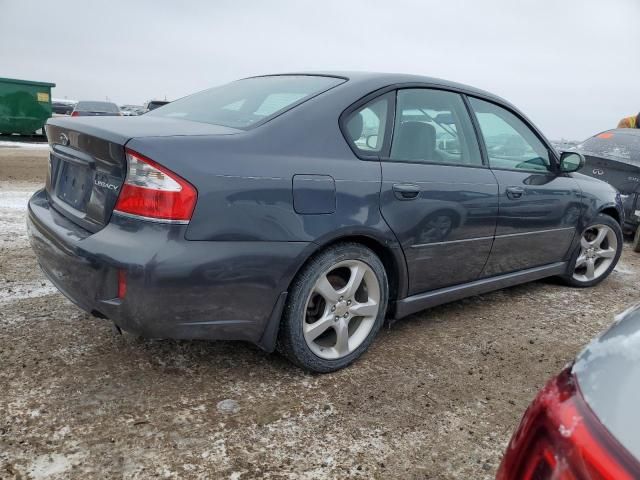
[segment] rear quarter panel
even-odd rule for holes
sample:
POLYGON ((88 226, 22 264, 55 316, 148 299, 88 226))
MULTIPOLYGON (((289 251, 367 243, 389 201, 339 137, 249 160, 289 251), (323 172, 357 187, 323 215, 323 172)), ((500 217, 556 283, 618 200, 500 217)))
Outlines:
POLYGON ((170 168, 193 184, 198 189, 198 202, 186 235, 189 240, 262 241, 305 241, 322 243, 335 236, 357 233, 374 235, 379 241, 395 243, 395 238, 380 215, 379 198, 381 175, 379 161, 360 161, 349 148, 340 131, 338 121, 340 113, 360 95, 367 92, 366 86, 351 91, 348 86, 340 87, 329 96, 323 94, 254 129, 234 135, 220 136, 185 136, 131 139, 127 146, 170 168), (300 214, 294 208, 293 183, 295 175, 320 175, 335 182, 335 211, 331 213, 300 214))

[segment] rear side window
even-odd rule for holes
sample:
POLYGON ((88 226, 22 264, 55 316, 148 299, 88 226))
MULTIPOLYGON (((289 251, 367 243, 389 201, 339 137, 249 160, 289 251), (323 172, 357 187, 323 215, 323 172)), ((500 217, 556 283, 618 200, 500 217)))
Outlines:
POLYGON ((321 76, 299 75, 282 75, 251 78, 240 80, 174 101, 147 114, 153 116, 180 118, 192 121, 221 125, 241 129, 246 129, 257 123, 267 120, 306 100, 343 82, 343 79, 321 76))
POLYGON ((457 164, 471 166, 479 166, 483 163, 470 119, 463 101, 459 94, 440 90, 423 89, 400 89, 397 94, 395 120, 390 160, 397 161, 428 163, 457 164))
POLYGON ((383 147, 385 134, 389 112, 390 94, 386 94, 373 100, 351 114, 346 121, 344 125, 345 135, 352 146, 364 155, 374 155, 380 153, 383 147))

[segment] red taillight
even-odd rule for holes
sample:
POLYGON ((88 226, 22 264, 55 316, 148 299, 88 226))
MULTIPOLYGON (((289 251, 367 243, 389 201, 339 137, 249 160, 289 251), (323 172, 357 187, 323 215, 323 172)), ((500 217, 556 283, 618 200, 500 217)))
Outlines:
POLYGON ((497 480, 622 480, 640 478, 640 464, 606 429, 584 401, 576 381, 568 367, 557 377, 553 379, 545 386, 525 413, 520 425, 510 442, 497 474, 497 480))
POLYGON ((127 282, 126 271, 122 269, 120 269, 119 268, 117 278, 118 276, 118 290, 117 295, 119 299, 123 299, 126 295, 127 289, 127 282))
POLYGON ((132 150, 126 149, 127 165, 127 174, 115 207, 115 211, 122 213, 159 220, 182 222, 188 222, 191 218, 197 199, 197 191, 190 183, 164 167, 132 150))
POLYGON ((79 112, 77 111, 72 111, 71 115, 72 117, 79 116, 79 112))

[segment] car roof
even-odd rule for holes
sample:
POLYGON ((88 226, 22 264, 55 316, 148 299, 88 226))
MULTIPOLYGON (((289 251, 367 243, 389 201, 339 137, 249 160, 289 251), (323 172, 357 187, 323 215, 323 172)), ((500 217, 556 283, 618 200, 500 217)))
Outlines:
MULTIPOLYGON (((596 134, 588 138, 576 146, 576 150, 589 157, 593 157, 605 161, 609 161, 640 167, 640 129, 630 129, 628 128, 618 129, 617 128, 604 131, 596 134)), ((622 180, 626 181, 629 180, 625 176, 622 180)), ((620 186, 615 186, 620 189, 620 186)))
POLYGON ((102 104, 115 105, 117 106, 114 102, 104 101, 83 100, 82 100, 77 102, 79 104, 84 104, 88 103, 97 104, 102 104))
POLYGON ((640 137, 640 128, 615 128, 617 129, 612 129, 601 132, 593 136, 597 136, 602 134, 603 133, 615 133, 616 135, 620 134, 623 135, 636 136, 640 137))
POLYGON ((488 98, 515 108, 512 104, 503 98, 484 90, 472 86, 435 77, 412 74, 400 73, 390 73, 366 71, 303 71, 264 75, 259 76, 279 76, 294 75, 323 76, 341 78, 348 80, 352 84, 357 83, 361 83, 369 85, 376 84, 381 88, 392 85, 411 84, 423 84, 433 86, 438 86, 454 90, 458 90, 488 98))

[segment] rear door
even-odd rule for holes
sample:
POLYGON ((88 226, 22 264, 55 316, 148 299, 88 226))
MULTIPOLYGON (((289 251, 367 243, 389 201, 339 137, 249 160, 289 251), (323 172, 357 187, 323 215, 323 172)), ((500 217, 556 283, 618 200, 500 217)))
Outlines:
POLYGON ((476 98, 468 98, 481 130, 490 166, 498 181, 499 187, 499 212, 494 244, 483 276, 490 276, 548 264, 564 260, 573 239, 581 212, 581 196, 578 184, 570 175, 559 173, 557 162, 550 149, 527 123, 510 111, 496 104, 476 98))
POLYGON ((479 276, 489 256, 496 223, 497 209, 497 183, 491 171, 483 164, 473 127, 461 96, 449 91, 424 88, 409 88, 387 94, 384 98, 386 108, 378 108, 388 122, 386 143, 377 141, 379 133, 370 127, 371 108, 365 106, 351 121, 358 124, 357 115, 363 116, 363 136, 355 142, 367 148, 380 147, 382 177, 381 194, 381 209, 383 216, 397 237, 404 251, 409 273, 409 295, 474 280, 479 276))

